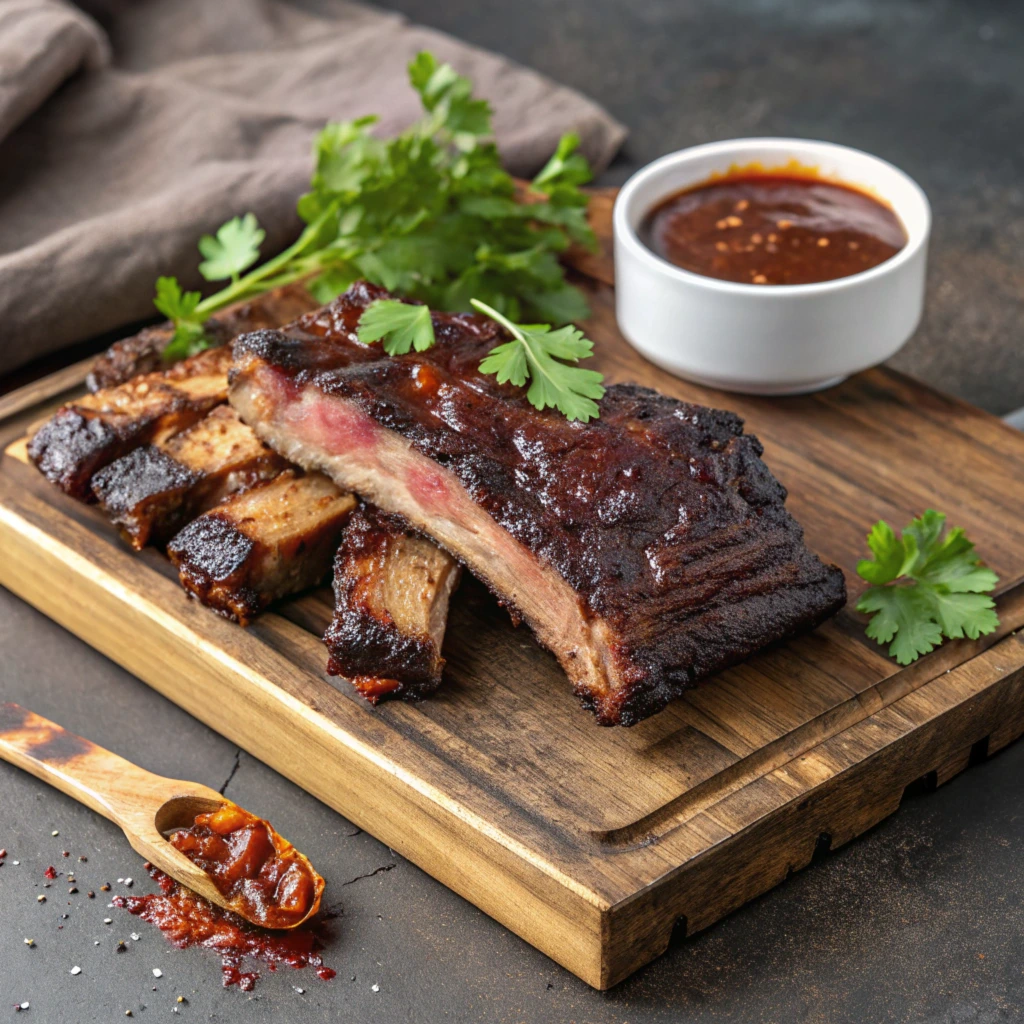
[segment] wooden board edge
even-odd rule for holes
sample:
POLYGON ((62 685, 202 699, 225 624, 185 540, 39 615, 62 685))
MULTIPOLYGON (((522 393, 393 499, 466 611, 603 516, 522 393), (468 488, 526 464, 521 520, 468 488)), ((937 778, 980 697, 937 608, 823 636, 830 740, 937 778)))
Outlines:
MULTIPOLYGON (((982 746, 989 756, 1024 735, 1024 640, 1015 632, 987 651, 907 696, 919 703, 939 700, 928 689, 945 690, 945 705, 928 719, 802 794, 800 799, 790 800, 623 903, 608 910, 601 988, 611 988, 664 952, 679 928, 687 935, 699 932, 775 887, 823 853, 836 850, 897 811, 908 786, 924 778, 934 786, 943 785, 969 767, 982 746), (951 699, 959 674, 985 674, 951 699)), ((849 730, 865 730, 900 712, 899 701, 849 730)), ((841 733, 828 742, 842 746, 845 740, 841 733)))
POLYGON ((0 502, 0 583, 187 711, 379 839, 593 987, 601 987, 602 931, 606 905, 591 899, 519 855, 462 816, 437 805, 379 765, 347 748, 327 744, 333 732, 313 708, 300 713, 278 705, 274 715, 258 717, 239 713, 253 705, 249 676, 235 675, 225 659, 211 659, 182 632, 155 632, 140 602, 100 568, 80 565, 75 553, 51 538, 42 545, 37 528, 0 502), (229 717, 217 712, 226 706, 236 709, 229 717), (310 726, 319 717, 325 724, 321 731, 310 726), (111 623, 106 633, 96 624, 111 623))
POLYGON ((96 357, 90 356, 10 392, 0 397, 0 424, 30 409, 65 393, 82 387, 96 357))

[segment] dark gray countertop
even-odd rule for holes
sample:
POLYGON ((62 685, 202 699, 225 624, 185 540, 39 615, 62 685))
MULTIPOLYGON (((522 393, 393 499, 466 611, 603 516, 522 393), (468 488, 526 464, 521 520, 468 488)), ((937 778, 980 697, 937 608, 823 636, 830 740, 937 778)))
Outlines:
MULTIPOLYGON (((992 1022, 1019 1018, 1024 1004, 1024 861, 1024 743, 1014 746, 934 793, 909 796, 896 816, 710 930, 685 942, 610 993, 597 994, 452 893, 20 602, 0 590, 0 697, 20 702, 160 773, 197 778, 269 817, 305 850, 329 880, 328 904, 338 909, 325 959, 339 971, 332 984, 286 968, 265 976, 252 995, 220 988, 216 958, 204 950, 176 951, 151 927, 107 906, 99 885, 131 874, 136 893, 149 885, 138 858, 113 826, 24 773, 0 763, 0 845, 9 851, 0 873, 0 1018, 27 999, 29 1020, 63 1024, 133 1018, 237 1021, 476 1022, 848 1021, 992 1022), (47 865, 76 872, 78 895, 59 882, 41 889, 47 865), (115 943, 134 931, 141 937, 119 956, 115 943)), ((597 97, 634 130, 627 152, 606 177, 615 183, 641 163, 679 146, 738 135, 793 134, 851 143, 889 158, 915 176, 930 193, 936 216, 928 316, 896 365, 999 413, 1024 403, 1019 341, 1024 314, 1024 6, 992 2, 725 0, 701 3, 666 0, 521 0, 515 3, 405 0, 394 4, 414 18, 517 58, 597 97)))

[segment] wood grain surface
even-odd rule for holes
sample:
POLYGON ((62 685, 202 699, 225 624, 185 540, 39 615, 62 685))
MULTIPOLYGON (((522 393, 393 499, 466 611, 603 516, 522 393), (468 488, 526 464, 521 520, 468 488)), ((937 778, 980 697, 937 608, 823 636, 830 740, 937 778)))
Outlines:
POLYGON ((0 581, 195 715, 412 860, 595 987, 608 988, 663 951, 674 928, 698 931, 895 811, 907 785, 923 777, 944 783, 973 760, 1024 733, 1024 550, 1024 437, 993 417, 885 369, 872 370, 818 395, 778 400, 725 395, 679 381, 642 360, 617 334, 607 252, 588 265, 596 364, 613 380, 633 380, 685 399, 736 410, 765 444, 767 463, 790 491, 789 507, 806 528, 809 546, 845 570, 852 604, 817 632, 757 656, 713 679, 633 729, 601 729, 577 705, 557 664, 470 579, 452 601, 445 684, 427 703, 368 706, 345 681, 327 676, 320 634, 331 612, 326 589, 286 602, 244 630, 186 599, 165 559, 153 550, 134 556, 96 510, 64 498, 26 464, 19 440, 43 407, 25 408, 0 428, 7 452, 0 467, 0 581), (853 572, 871 522, 884 517, 899 527, 929 506, 966 529, 999 577, 1000 633, 977 642, 955 641, 902 669, 863 634, 865 619, 851 609, 862 585, 853 572))

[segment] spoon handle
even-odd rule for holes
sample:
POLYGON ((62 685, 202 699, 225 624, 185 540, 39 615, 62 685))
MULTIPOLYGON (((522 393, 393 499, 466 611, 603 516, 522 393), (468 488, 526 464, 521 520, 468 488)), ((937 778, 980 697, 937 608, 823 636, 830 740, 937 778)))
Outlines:
POLYGON ((168 780, 142 769, 121 757, 14 703, 0 703, 0 757, 22 768, 123 827, 137 820, 141 812, 148 810, 150 823, 155 809, 166 797, 168 780))

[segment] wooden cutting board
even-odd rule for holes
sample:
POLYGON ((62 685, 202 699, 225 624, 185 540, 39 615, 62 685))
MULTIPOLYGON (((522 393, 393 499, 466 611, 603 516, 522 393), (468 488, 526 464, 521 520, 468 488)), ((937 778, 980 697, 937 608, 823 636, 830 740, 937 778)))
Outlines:
MULTIPOLYGON (((713 392, 675 379, 642 360, 616 332, 608 253, 584 262, 595 314, 587 329, 598 349, 596 364, 613 380, 635 380, 681 398, 736 410, 766 445, 766 461, 790 492, 789 507, 806 528, 809 546, 846 569, 852 605, 814 634, 769 651, 717 677, 633 729, 601 729, 579 708, 558 665, 470 579, 454 597, 446 644, 446 683, 428 703, 368 705, 342 680, 328 678, 319 636, 331 613, 327 589, 289 601, 244 630, 187 599, 165 559, 155 551, 133 555, 96 510, 68 500, 23 461, 27 426, 80 389, 83 366, 0 400, 0 582, 222 734, 370 832, 595 987, 610 987, 664 951, 674 929, 695 933, 897 810, 906 785, 925 777, 937 785, 1024 733, 1024 575, 1024 437, 992 416, 886 369, 872 370, 818 396, 761 400, 713 392), (869 525, 881 517, 900 527, 929 506, 964 527, 999 576, 1001 630, 981 642, 952 642, 905 669, 864 636, 864 619, 851 609, 863 586, 853 572, 869 525)), ((605 239, 610 195, 595 203, 605 239)))

